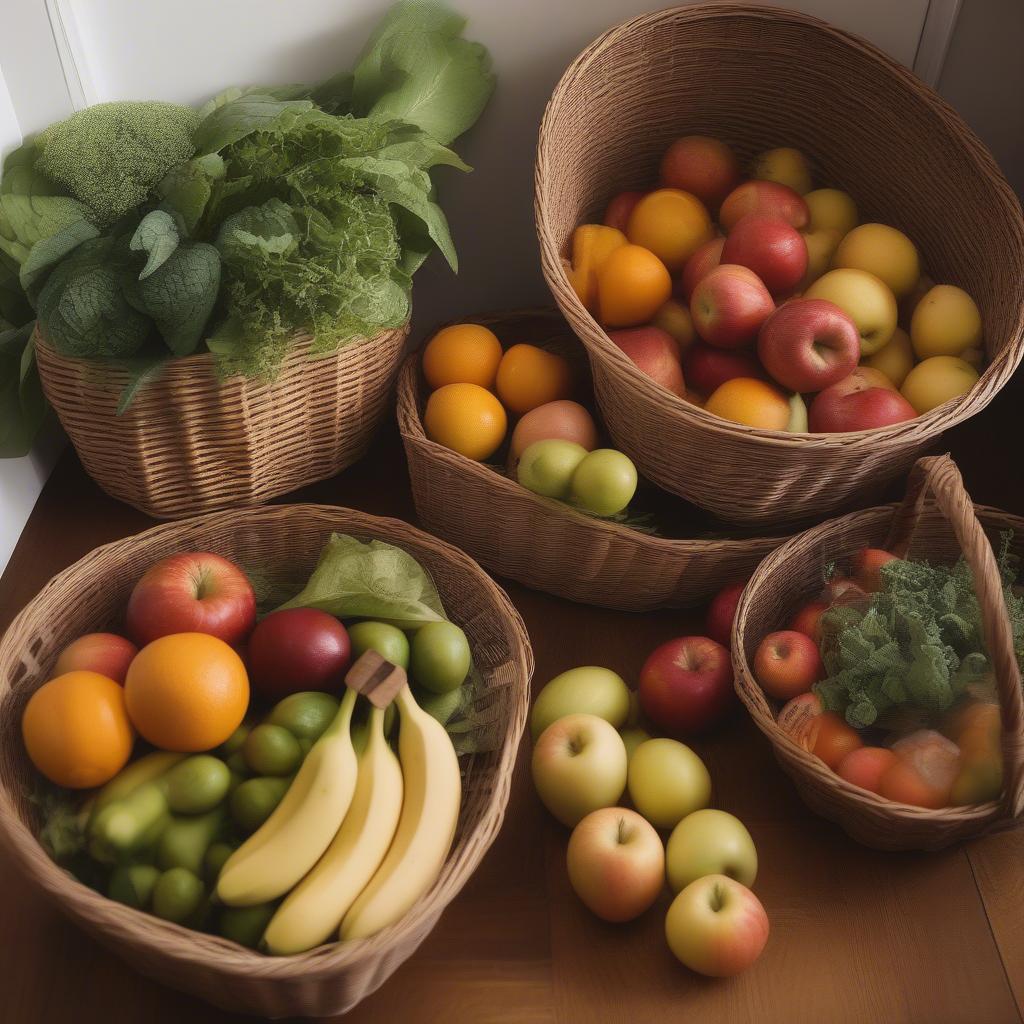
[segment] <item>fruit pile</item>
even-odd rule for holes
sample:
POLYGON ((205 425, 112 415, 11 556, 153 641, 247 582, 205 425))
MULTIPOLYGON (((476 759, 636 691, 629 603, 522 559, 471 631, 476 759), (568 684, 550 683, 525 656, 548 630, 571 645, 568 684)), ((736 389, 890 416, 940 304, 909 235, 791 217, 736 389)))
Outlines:
POLYGON ((60 653, 52 678, 32 694, 23 712, 22 735, 32 764, 61 790, 41 802, 49 809, 40 837, 51 853, 83 881, 134 908, 274 954, 297 954, 329 940, 368 937, 401 918, 439 876, 454 837, 462 798, 458 755, 444 723, 455 715, 471 675, 471 652, 464 631, 443 617, 433 584, 411 556, 389 545, 334 535, 303 594, 258 620, 256 594, 244 571, 228 560, 209 553, 181 553, 149 567, 131 592, 124 619, 128 638, 108 632, 83 636, 60 653), (335 605, 347 588, 358 597, 358 620, 295 604, 317 588, 318 603, 335 605), (383 564, 401 565, 403 575, 375 578, 383 564), (398 719, 397 754, 388 737, 398 719))
MULTIPOLYGON (((1001 716, 969 571, 962 563, 951 570, 901 558, 878 548, 863 548, 848 559, 849 573, 836 573, 827 581, 819 598, 805 604, 794 614, 788 628, 765 635, 756 651, 752 672, 766 694, 780 703, 777 723, 799 746, 813 754, 850 784, 895 802, 932 809, 975 804, 996 799, 1002 788, 1001 716)), ((1007 604, 1016 620, 1023 613, 1020 600, 1010 593, 1007 604)))
POLYGON ((662 156, 659 185, 650 191, 627 191, 612 197, 601 224, 583 224, 574 231, 566 274, 579 299, 638 368, 662 387, 717 416, 753 427, 794 432, 844 432, 871 429, 909 420, 971 390, 984 360, 981 315, 971 296, 954 285, 933 283, 923 271, 917 246, 903 232, 882 223, 860 223, 855 200, 837 188, 814 188, 808 160, 798 149, 778 148, 758 155, 743 181, 737 157, 723 141, 696 135, 677 139, 662 156))
MULTIPOLYGON (((724 718, 736 705, 729 652, 709 636, 672 639, 651 653, 641 672, 638 693, 632 693, 620 676, 606 668, 591 666, 572 669, 551 680, 539 693, 531 713, 533 781, 543 804, 561 823, 572 829, 567 850, 568 875, 574 891, 594 914, 612 923, 632 920, 653 906, 667 886, 672 895, 664 921, 670 951, 686 966, 704 975, 727 976, 740 972, 758 959, 768 939, 769 923, 763 906, 750 889, 757 875, 758 855, 748 830, 734 815, 711 807, 712 779, 695 750, 673 737, 704 732, 724 718), (639 724, 641 719, 668 735, 653 737, 639 724), (633 809, 620 805, 626 792, 633 809)), ((714 630, 721 611, 710 611, 709 626, 714 630)))
POLYGON ((598 448, 598 430, 591 414, 572 398, 578 388, 569 362, 564 357, 534 345, 518 343, 504 351, 497 335, 482 325, 467 323, 442 328, 426 345, 422 359, 423 375, 432 390, 423 416, 427 437, 469 458, 482 462, 492 457, 505 442, 510 417, 519 417, 508 442, 507 472, 534 493, 572 503, 575 507, 600 517, 617 516, 627 508, 636 491, 639 476, 629 457, 612 448, 598 448))

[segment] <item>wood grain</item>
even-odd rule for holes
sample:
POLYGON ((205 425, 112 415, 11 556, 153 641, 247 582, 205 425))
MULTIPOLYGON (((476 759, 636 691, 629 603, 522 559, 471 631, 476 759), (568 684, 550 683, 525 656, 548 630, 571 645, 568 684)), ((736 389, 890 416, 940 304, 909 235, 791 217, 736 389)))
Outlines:
MULTIPOLYGON (((866 850, 805 809, 752 723, 739 713, 728 726, 693 745, 707 761, 715 784, 715 802, 746 821, 758 847, 762 867, 755 887, 768 911, 773 929, 764 957, 749 973, 728 981, 703 980, 678 966, 664 943, 662 918, 668 897, 634 924, 609 926, 590 916, 570 892, 564 864, 566 831, 544 814, 529 785, 529 744, 520 751, 506 825, 479 870, 421 949, 386 985, 345 1018, 348 1022, 515 1024, 591 1021, 601 1024, 635 1024, 655 1018, 767 1024, 871 1022, 1004 1022, 1024 1020, 1024 832, 1002 835, 939 854, 887 854, 866 850)), ((0 975, 4 1024, 116 1024, 243 1021, 148 981, 83 936, 16 876, 0 855, 0 889, 5 925, 0 931, 0 975)), ((102 542, 143 529, 150 520, 102 495, 68 454, 50 480, 0 585, 0 629, 54 572, 102 542)), ((673 612, 632 614, 585 607, 507 585, 530 630, 537 661, 536 688, 563 669, 590 662, 615 668, 633 683, 651 647, 696 625, 693 615, 673 612)), ((974 498, 1024 512, 1024 483, 992 439, 1012 436, 1016 396, 1013 392, 952 439, 974 498)), ((301 491, 301 500, 326 501, 411 520, 412 510, 400 445, 389 432, 363 462, 338 478, 301 491)))

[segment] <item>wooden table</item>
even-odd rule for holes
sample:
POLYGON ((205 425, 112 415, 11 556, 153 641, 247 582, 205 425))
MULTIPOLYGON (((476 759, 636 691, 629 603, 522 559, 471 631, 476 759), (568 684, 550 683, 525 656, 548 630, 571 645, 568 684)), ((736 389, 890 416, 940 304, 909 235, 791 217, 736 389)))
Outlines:
MULTIPOLYGON (((726 982, 700 978, 675 963, 663 939, 666 898, 631 925, 610 926, 591 916, 571 893, 565 870, 566 831, 546 815, 532 791, 524 742, 504 828, 479 870, 417 954, 346 1019, 353 1022, 617 1022, 639 1024, 653 1019, 770 1024, 964 1021, 973 1024, 1024 1020, 1024 833, 1002 834, 936 855, 884 854, 865 849, 805 809, 770 755, 768 745, 744 715, 696 747, 712 771, 716 804, 743 818, 758 845, 761 867, 755 888, 770 914, 772 933, 764 956, 747 974, 726 982)), ((2 1020, 10 1024, 111 1024, 217 1022, 236 1019, 143 978, 89 940, 30 888, 0 859, 2 1020)), ((69 451, 48 483, 0 584, 0 629, 58 571, 97 545, 150 526, 146 517, 100 494, 69 451)), ((536 688, 559 672, 582 663, 606 664, 634 681, 646 655, 657 643, 693 628, 694 618, 678 612, 637 615, 585 608, 510 584, 507 589, 526 620, 536 653, 536 688)), ((1010 394, 949 438, 975 499, 1024 513, 1019 454, 1019 394, 1010 394)), ((400 445, 387 433, 363 464, 298 496, 415 520, 400 445)))

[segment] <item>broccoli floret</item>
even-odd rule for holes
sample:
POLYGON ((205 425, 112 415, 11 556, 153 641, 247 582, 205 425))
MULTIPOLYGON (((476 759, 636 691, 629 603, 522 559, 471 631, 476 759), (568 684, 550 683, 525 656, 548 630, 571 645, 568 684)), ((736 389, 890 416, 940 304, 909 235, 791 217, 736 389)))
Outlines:
POLYGON ((199 122, 198 113, 190 107, 164 102, 134 102, 121 101, 94 105, 50 126, 38 137, 39 157, 36 167, 54 182, 64 187, 87 207, 98 225, 106 226, 143 202, 172 166, 189 158, 194 152, 192 135, 199 122))

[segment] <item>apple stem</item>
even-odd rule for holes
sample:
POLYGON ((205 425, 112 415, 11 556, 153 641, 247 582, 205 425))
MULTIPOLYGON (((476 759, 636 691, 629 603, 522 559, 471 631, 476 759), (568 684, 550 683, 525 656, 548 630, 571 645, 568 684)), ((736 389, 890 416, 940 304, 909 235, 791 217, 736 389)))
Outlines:
POLYGON ((721 887, 719 885, 715 885, 712 892, 711 907, 712 911, 717 913, 723 908, 725 900, 721 887))
POLYGON ((629 829, 626 823, 625 819, 620 818, 618 822, 617 841, 620 845, 624 845, 629 840, 629 829))

